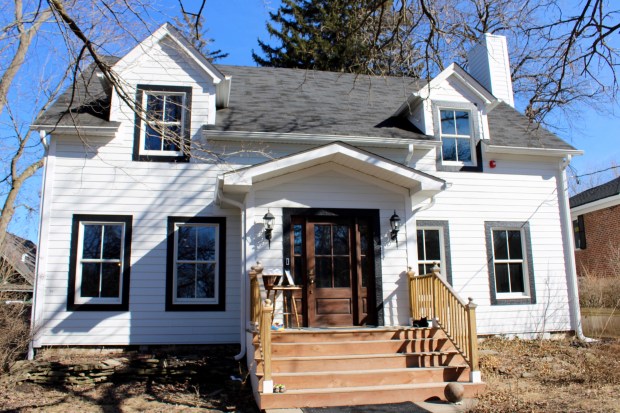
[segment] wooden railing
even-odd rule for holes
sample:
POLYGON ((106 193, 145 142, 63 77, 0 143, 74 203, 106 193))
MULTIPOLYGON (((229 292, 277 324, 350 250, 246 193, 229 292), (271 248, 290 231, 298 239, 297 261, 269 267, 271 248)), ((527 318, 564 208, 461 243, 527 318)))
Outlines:
POLYGON ((272 389, 270 383, 272 379, 271 358, 271 327, 273 311, 273 306, 271 300, 262 298, 266 296, 264 289, 260 286, 259 277, 262 273, 263 267, 258 263, 249 271, 251 292, 250 302, 250 314, 252 325, 258 336, 258 342, 259 350, 261 355, 263 371, 263 388, 266 393, 270 391, 266 389, 272 389))
POLYGON ((475 310, 477 306, 474 302, 470 297, 468 303, 463 302, 449 284, 442 279, 439 268, 435 266, 432 273, 418 276, 410 268, 407 273, 409 280, 409 290, 411 317, 416 320, 425 317, 436 322, 468 363, 473 372, 479 370, 475 310))

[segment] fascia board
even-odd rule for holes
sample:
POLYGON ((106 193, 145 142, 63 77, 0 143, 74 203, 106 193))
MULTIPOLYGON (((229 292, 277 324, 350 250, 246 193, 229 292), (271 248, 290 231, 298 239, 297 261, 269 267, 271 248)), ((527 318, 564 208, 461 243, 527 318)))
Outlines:
POLYGON ((554 157, 563 157, 567 155, 577 156, 585 154, 583 150, 558 149, 540 148, 518 147, 501 146, 484 143, 483 147, 485 153, 494 154, 503 154, 526 155, 534 155, 554 157))
POLYGON ((324 143, 329 143, 337 141, 341 141, 346 143, 362 145, 372 147, 393 147, 408 148, 412 143, 417 148, 422 148, 433 149, 440 146, 442 142, 435 140, 423 140, 396 138, 357 136, 329 135, 322 135, 295 133, 261 132, 235 131, 222 131, 207 129, 203 129, 202 133, 205 139, 216 141, 251 141, 268 143, 290 143, 314 145, 324 143))
POLYGON ((119 122, 110 122, 110 127, 94 126, 62 125, 64 126, 54 125, 31 125, 29 130, 40 131, 44 131, 49 134, 58 133, 68 135, 77 135, 84 133, 106 136, 111 136, 115 135, 119 128, 121 123, 119 122))
POLYGON ((620 204, 620 194, 615 195, 589 203, 581 205, 577 207, 571 208, 571 216, 574 220, 578 215, 581 215, 612 207, 620 204))

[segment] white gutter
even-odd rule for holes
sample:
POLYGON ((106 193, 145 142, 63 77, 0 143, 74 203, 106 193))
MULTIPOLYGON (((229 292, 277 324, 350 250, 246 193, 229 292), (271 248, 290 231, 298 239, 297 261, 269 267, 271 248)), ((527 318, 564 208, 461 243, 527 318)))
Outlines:
POLYGON ((269 142, 276 143, 290 143, 314 145, 339 141, 351 144, 359 144, 373 147, 391 147, 408 148, 412 143, 420 148, 433 149, 441 145, 441 142, 437 140, 418 140, 399 138, 373 137, 361 136, 327 135, 319 135, 295 133, 260 132, 238 131, 227 131, 211 130, 203 128, 202 133, 203 137, 209 140, 218 141, 251 141, 263 143, 269 142))
POLYGON ((246 352, 246 304, 247 300, 246 293, 247 288, 246 283, 245 264, 245 251, 246 213, 245 206, 243 203, 224 197, 222 189, 219 189, 219 181, 216 185, 218 186, 216 199, 220 201, 240 209, 241 215, 241 253, 242 259, 240 283, 241 296, 240 309, 240 342, 241 348, 239 354, 234 356, 234 360, 240 360, 245 356, 246 352))
POLYGON ((574 216, 580 215, 611 207, 620 204, 620 193, 609 197, 575 207, 571 208, 571 215, 574 216))
POLYGON ((576 155, 583 155, 583 150, 537 148, 521 147, 512 147, 493 145, 485 143, 483 146, 485 153, 498 154, 532 155, 563 157, 569 156, 569 158, 576 155))
POLYGON ((589 341, 593 340, 584 336, 581 321, 581 317, 578 290, 578 285, 574 253, 575 247, 572 232, 572 222, 570 214, 569 201, 567 186, 566 168, 570 163, 572 157, 569 153, 563 160, 559 162, 558 175, 557 179, 559 204, 564 250, 567 280, 568 300, 571 326, 580 340, 589 341))

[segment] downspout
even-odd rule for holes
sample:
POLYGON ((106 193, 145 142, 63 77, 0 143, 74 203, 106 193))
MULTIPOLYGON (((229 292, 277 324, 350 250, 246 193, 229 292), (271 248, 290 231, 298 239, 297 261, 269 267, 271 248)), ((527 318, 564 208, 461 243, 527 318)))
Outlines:
POLYGON ((593 340, 584 336, 580 316, 580 309, 578 291, 578 286, 574 253, 574 239, 571 231, 572 223, 568 198, 566 169, 570 162, 572 157, 569 153, 559 164, 558 189, 558 193, 564 250, 567 279, 568 300, 571 323, 577 337, 581 340, 588 341, 593 340))
POLYGON ((246 212, 245 205, 238 201, 225 197, 222 190, 218 188, 217 197, 220 201, 240 209, 241 215, 241 235, 240 239, 241 243, 241 253, 242 259, 240 283, 241 293, 242 294, 240 306, 240 342, 241 348, 239 354, 234 356, 234 360, 240 360, 246 355, 246 305, 247 299, 246 295, 247 285, 246 287, 247 279, 245 272, 245 244, 246 222, 246 212))
MULTIPOLYGON (((34 275, 33 292, 30 327, 30 332, 31 336, 28 345, 28 351, 27 356, 28 360, 33 360, 35 355, 34 341, 38 333, 36 330, 38 304, 40 298, 37 291, 40 283, 39 276, 39 271, 41 267, 41 256, 46 252, 41 253, 42 240, 44 216, 46 212, 44 207, 46 204, 46 194, 49 196, 47 192, 48 188, 47 182, 49 162, 49 149, 46 149, 44 154, 45 162, 43 170, 41 195, 40 204, 38 243, 37 245, 38 251, 36 255, 34 275)), ((47 131, 41 130, 39 132, 41 140, 44 140, 47 135, 47 131)))

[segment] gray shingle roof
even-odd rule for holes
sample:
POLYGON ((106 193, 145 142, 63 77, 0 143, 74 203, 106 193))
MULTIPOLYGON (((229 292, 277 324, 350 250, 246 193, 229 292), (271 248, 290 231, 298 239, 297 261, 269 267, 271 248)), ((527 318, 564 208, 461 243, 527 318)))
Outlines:
POLYGON ((570 208, 573 208, 590 203, 613 196, 620 194, 620 177, 619 177, 608 182, 589 189, 573 196, 569 200, 570 208))
MULTIPOLYGON (((73 84, 66 89, 46 112, 36 119, 34 125, 69 126, 75 125, 84 126, 110 126, 109 117, 111 90, 104 87, 97 75, 98 70, 95 64, 91 63, 82 71, 73 84)), ((118 61, 119 57, 107 56, 102 58, 107 65, 112 65, 118 61)))
POLYGON ((544 128, 530 124, 528 119, 516 110, 507 104, 502 102, 488 114, 488 118, 490 141, 491 145, 534 148, 561 149, 574 150, 575 148, 544 128))
POLYGON ((217 110, 215 130, 221 130, 316 134, 430 139, 408 122, 391 118, 411 93, 419 89, 422 84, 419 80, 399 77, 375 77, 342 73, 275 68, 227 66, 217 65, 222 72, 232 76, 230 103, 228 108, 217 110))
MULTIPOLYGON (((375 77, 363 75, 294 69, 216 65, 219 70, 232 78, 229 107, 217 110, 216 123, 206 128, 225 131, 296 133, 434 140, 433 136, 425 135, 407 120, 393 115, 413 92, 418 91, 426 82, 415 79, 400 77, 375 77)), ((103 87, 96 75, 97 69, 92 65, 85 69, 73 87, 68 88, 50 108, 36 120, 35 125, 57 125, 110 126, 109 119, 110 90, 103 87)), ((492 145, 504 146, 574 150, 574 148, 544 128, 532 128, 526 117, 507 104, 501 103, 487 115, 492 145)), ((107 57, 107 64, 113 64, 119 58, 107 57)))

